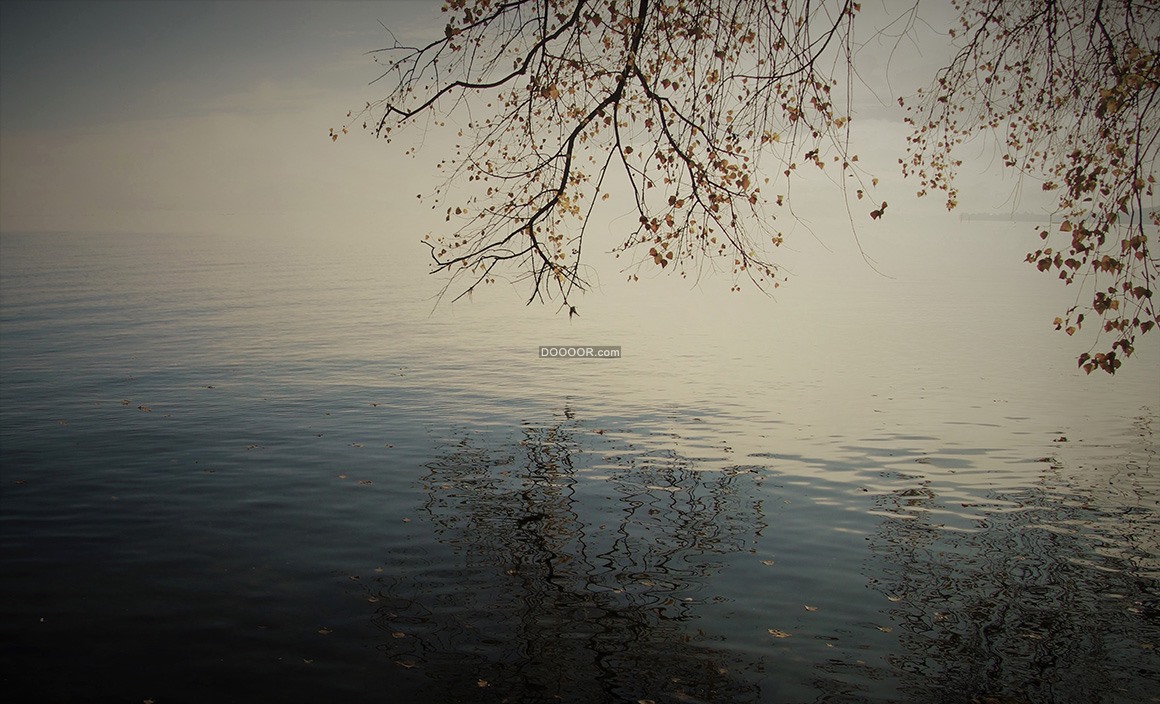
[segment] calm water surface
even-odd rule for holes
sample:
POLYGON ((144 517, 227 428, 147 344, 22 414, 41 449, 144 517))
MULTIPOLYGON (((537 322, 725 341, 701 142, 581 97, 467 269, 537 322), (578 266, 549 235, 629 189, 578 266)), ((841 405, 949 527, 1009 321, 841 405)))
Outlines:
POLYGON ((984 285, 963 273, 904 271, 889 281, 858 269, 796 282, 775 301, 664 280, 585 297, 577 320, 520 305, 503 290, 431 311, 437 286, 382 241, 6 235, 0 240, 0 683, 38 701, 180 702, 1160 702, 1160 469, 1155 438, 1160 404, 1160 357, 1152 339, 1116 379, 1077 376, 1070 349, 1045 324, 1060 308, 1055 287, 1020 267, 984 285), (540 360, 541 344, 622 345, 619 360, 540 360))

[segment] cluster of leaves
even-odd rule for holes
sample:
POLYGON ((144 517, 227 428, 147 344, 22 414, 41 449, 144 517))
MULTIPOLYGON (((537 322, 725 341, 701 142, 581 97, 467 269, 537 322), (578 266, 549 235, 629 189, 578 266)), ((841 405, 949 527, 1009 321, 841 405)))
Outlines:
POLYGON ((440 165, 449 180, 434 196, 455 228, 447 235, 427 240, 437 269, 465 278, 460 296, 510 270, 531 281, 531 301, 558 294, 571 311, 570 294, 585 287, 581 248, 594 207, 613 192, 631 194, 634 223, 601 247, 627 259, 629 279, 635 280, 642 265, 690 274, 707 265, 730 268, 735 291, 743 277, 759 286, 778 286, 778 270, 769 255, 783 241, 768 207, 787 207, 791 179, 801 163, 853 175, 858 157, 848 151, 848 97, 833 78, 837 66, 850 67, 852 23, 860 8, 855 2, 818 3, 800 0, 451 0, 442 7, 448 18, 443 36, 421 47, 396 45, 378 51, 388 86, 385 97, 350 117, 383 138, 393 139, 400 128, 433 115, 462 125, 454 156, 440 165), (762 154, 776 160, 777 168, 768 174, 760 166, 762 154), (456 183, 455 203, 445 202, 450 184, 456 183))
POLYGON ((914 129, 902 168, 921 182, 920 197, 930 189, 946 192, 948 209, 957 205, 953 179, 961 162, 953 158, 954 147, 979 134, 994 134, 1002 148, 1004 165, 1042 180, 1042 189, 1058 195, 1057 225, 1038 232, 1043 244, 1026 258, 1041 271, 1054 272, 1066 283, 1078 285, 1077 303, 1055 320, 1055 328, 1074 335, 1090 312, 1101 318, 1100 333, 1111 337, 1109 348, 1079 355, 1078 365, 1089 373, 1097 368, 1112 374, 1133 351, 1136 335, 1147 333, 1160 322, 1154 297, 1158 260, 1150 251, 1148 234, 1160 226, 1160 213, 1151 207, 1160 123, 1160 5, 1150 0, 956 0, 961 25, 950 33, 959 50, 949 65, 938 72, 935 82, 908 109, 914 129))

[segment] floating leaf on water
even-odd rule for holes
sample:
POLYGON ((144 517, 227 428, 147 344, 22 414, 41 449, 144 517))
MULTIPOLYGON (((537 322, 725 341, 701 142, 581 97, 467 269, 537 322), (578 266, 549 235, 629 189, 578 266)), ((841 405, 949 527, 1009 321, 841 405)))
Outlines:
POLYGON ((406 638, 407 634, 405 632, 397 631, 391 634, 393 638, 399 639, 406 638))
POLYGON ((818 607, 809 605, 804 605, 805 610, 809 612, 814 612, 818 610, 818 607))
POLYGON ((768 629, 768 633, 772 636, 776 638, 782 639, 791 637, 792 634, 776 629, 768 629))
POLYGON ((351 446, 356 448, 360 448, 364 446, 362 443, 351 443, 351 446))
POLYGON ((894 602, 898 602, 902 600, 902 597, 897 595, 888 595, 887 597, 889 601, 894 602))
POLYGON ((401 520, 405 523, 407 523, 411 522, 412 519, 408 517, 406 517, 401 520))
POLYGON ((892 629, 891 627, 882 626, 878 626, 877 629, 878 630, 884 633, 889 633, 893 630, 892 629))
POLYGON ((136 408, 140 411, 145 412, 151 412, 151 408, 148 407, 144 405, 140 405, 136 408))
POLYGON ((332 630, 325 627, 318 629, 318 633, 322 635, 328 635, 333 632, 332 631, 332 630))
POLYGON ((370 485, 374 482, 371 480, 367 480, 363 479, 365 480, 360 480, 358 481, 358 485, 370 485))
POLYGON ((490 686, 490 684, 487 680, 483 679, 478 679, 476 685, 480 688, 485 688, 490 686))
POLYGON ((771 566, 775 564, 773 559, 768 559, 767 560, 763 560, 762 559, 761 564, 768 566, 771 566))
POLYGON ((313 659, 309 659, 303 658, 303 662, 306 664, 311 664, 315 661, 313 659))
POLYGON ((416 667, 418 663, 412 660, 400 660, 395 662, 402 667, 409 669, 416 667))

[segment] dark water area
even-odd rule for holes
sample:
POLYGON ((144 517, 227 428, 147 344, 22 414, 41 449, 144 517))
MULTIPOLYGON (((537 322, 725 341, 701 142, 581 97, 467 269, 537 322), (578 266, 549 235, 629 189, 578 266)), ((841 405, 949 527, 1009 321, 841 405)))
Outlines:
POLYGON ((1076 376, 1071 352, 1015 314, 952 330, 933 323, 968 309, 987 319, 1011 290, 862 283, 833 295, 723 309, 690 293, 629 306, 614 294, 592 302, 579 320, 488 299, 432 310, 434 288, 381 241, 353 239, 281 242, 218 238, 4 235, 0 254, 0 688, 28 702, 843 702, 1032 703, 1160 701, 1160 476, 1155 435, 1160 404, 1160 365, 1147 349, 1113 380, 1076 376), (536 354, 542 344, 621 344, 621 360, 545 360, 536 354), (867 333, 870 308, 893 320, 890 334, 867 333), (1003 365, 986 361, 982 349, 1017 349, 1003 365))

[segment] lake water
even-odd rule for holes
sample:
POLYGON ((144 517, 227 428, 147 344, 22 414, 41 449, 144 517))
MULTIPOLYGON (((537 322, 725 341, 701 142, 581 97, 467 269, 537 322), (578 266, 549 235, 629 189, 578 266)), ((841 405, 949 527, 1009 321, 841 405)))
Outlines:
POLYGON ((1160 702, 1160 466, 1155 435, 1160 408, 1160 344, 1150 339, 1114 379, 1075 372, 1076 346, 1047 325, 1073 295, 1018 262, 985 267, 990 280, 959 264, 978 243, 1005 251, 1006 226, 976 223, 916 241, 954 264, 899 266, 887 280, 859 262, 801 256, 797 278, 774 298, 726 293, 726 280, 614 282, 579 300, 580 318, 521 303, 504 287, 432 310, 437 284, 420 273, 424 249, 394 247, 375 237, 268 238, 14 235, 0 237, 0 676, 4 690, 40 702, 943 702, 1160 702), (620 345, 620 359, 539 359, 545 344, 620 345))

